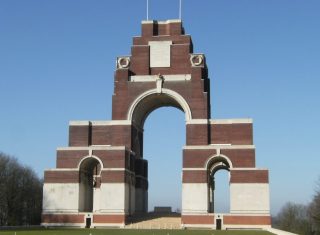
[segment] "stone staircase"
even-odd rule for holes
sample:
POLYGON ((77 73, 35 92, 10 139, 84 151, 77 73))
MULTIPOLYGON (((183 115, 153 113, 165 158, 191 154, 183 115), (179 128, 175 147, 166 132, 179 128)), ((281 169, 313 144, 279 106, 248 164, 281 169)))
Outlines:
POLYGON ((131 223, 125 226, 125 228, 134 229, 181 229, 181 215, 176 213, 149 213, 144 215, 136 216, 132 219, 131 223))

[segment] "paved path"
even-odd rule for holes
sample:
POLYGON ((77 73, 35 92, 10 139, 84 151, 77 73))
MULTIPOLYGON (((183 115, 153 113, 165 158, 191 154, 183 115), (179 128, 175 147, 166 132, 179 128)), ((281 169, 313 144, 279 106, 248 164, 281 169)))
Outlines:
POLYGON ((265 229, 268 231, 274 234, 279 235, 299 235, 297 234, 292 233, 285 231, 281 230, 272 228, 268 228, 270 229, 265 229))

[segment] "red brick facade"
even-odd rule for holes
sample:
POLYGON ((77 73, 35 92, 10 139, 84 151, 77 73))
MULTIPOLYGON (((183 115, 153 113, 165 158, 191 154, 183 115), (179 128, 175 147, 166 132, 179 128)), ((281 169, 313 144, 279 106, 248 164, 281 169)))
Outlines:
MULTIPOLYGON (((92 210, 92 222, 96 224, 124 224, 129 216, 134 215, 136 211, 147 210, 143 207, 139 208, 137 197, 135 208, 130 206, 134 202, 132 194, 136 193, 136 197, 147 195, 148 185, 148 162, 143 159, 143 123, 151 111, 163 106, 172 106, 180 109, 186 113, 186 145, 183 151, 183 166, 182 183, 187 186, 191 184, 209 184, 208 178, 217 170, 226 168, 231 174, 230 184, 249 183, 257 183, 268 184, 268 170, 257 169, 255 165, 255 149, 253 145, 253 130, 252 121, 247 119, 231 120, 210 120, 210 84, 207 67, 204 55, 193 53, 193 44, 190 35, 185 35, 181 21, 174 20, 165 22, 150 21, 142 23, 142 36, 134 37, 130 56, 118 57, 114 80, 114 93, 112 97, 112 121, 89 121, 71 122, 69 128, 69 146, 57 149, 57 169, 47 170, 44 177, 44 184, 61 183, 81 184, 86 169, 96 170, 92 177, 96 177, 95 187, 101 188, 105 185, 125 184, 124 198, 118 198, 126 207, 118 214, 112 214, 114 210, 104 213, 108 208, 96 212, 92 210), (151 65, 151 58, 157 57, 156 52, 152 52, 151 43, 165 42, 170 43, 169 59, 165 62, 171 66, 163 66, 151 65)), ((270 216, 248 216, 224 215, 224 224, 270 225, 270 216)), ((85 215, 63 214, 56 214, 50 210, 52 214, 43 213, 43 223, 85 223, 85 215)), ((214 225, 215 215, 206 210, 203 215, 195 214, 185 214, 182 207, 182 224, 214 225)))
POLYGON ((231 170, 231 178, 230 182, 233 183, 267 183, 269 182, 268 175, 268 170, 231 170))
POLYGON ((83 214, 43 214, 42 217, 42 223, 62 223, 60 224, 69 223, 80 223, 80 224, 84 223, 85 217, 83 214))
POLYGON ((229 225, 270 225, 271 223, 271 216, 248 216, 226 215, 222 218, 224 219, 224 224, 229 225))
POLYGON ((211 224, 213 225, 215 223, 214 218, 215 220, 215 216, 213 215, 182 215, 181 220, 182 224, 197 224, 197 225, 201 224, 205 225, 207 224, 211 224))
POLYGON ((44 178, 44 182, 47 183, 79 183, 79 171, 75 170, 76 171, 45 171, 44 178))
POLYGON ((109 223, 120 224, 124 224, 126 221, 126 216, 124 215, 93 215, 93 223, 109 223))

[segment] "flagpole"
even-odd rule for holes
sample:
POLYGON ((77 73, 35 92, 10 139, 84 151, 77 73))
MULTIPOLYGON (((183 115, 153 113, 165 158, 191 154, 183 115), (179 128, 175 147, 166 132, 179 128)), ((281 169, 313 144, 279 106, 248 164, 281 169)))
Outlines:
POLYGON ((182 0, 179 0, 179 18, 181 21, 182 15, 182 0))
POLYGON ((147 20, 149 20, 149 0, 147 0, 147 10, 146 8, 147 14, 147 20))

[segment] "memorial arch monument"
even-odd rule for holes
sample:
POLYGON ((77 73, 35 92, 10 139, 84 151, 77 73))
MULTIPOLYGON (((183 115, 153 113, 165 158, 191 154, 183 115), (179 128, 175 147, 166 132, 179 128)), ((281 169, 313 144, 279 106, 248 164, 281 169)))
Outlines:
POLYGON ((255 147, 253 143, 253 124, 251 119, 211 119, 210 108, 210 83, 205 55, 200 53, 194 53, 191 36, 186 34, 180 20, 170 20, 166 21, 143 21, 141 36, 134 37, 130 55, 117 57, 114 79, 114 92, 112 98, 112 121, 71 121, 69 125, 69 142, 68 147, 57 148, 56 169, 45 170, 44 179, 43 206, 42 224, 46 226, 111 226, 124 227, 135 215, 148 212, 148 163, 143 156, 143 131, 144 123, 149 114, 156 109, 165 106, 178 108, 185 113, 186 142, 183 148, 181 227, 236 228, 259 228, 270 227, 271 223, 269 199, 269 187, 268 170, 256 168, 255 161, 255 147), (214 174, 220 170, 228 171, 230 178, 230 214, 216 214, 213 207, 214 174))

